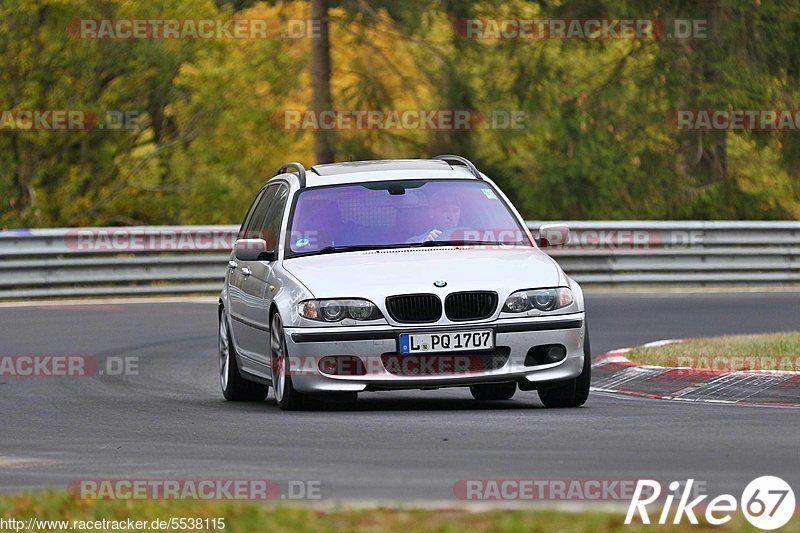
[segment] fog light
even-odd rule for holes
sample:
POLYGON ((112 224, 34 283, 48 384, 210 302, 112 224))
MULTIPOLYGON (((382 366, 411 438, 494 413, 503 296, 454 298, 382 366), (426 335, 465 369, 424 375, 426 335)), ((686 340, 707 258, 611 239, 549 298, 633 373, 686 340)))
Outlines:
POLYGON ((548 344, 535 346, 529 349, 527 353, 523 364, 526 366, 532 366, 553 364, 563 361, 567 355, 567 350, 565 346, 560 344, 548 344))
POLYGON ((553 363, 558 362, 562 360, 566 357, 566 350, 564 346, 560 345, 552 345, 547 348, 545 360, 548 363, 553 363))
POLYGON ((348 376, 357 376, 366 374, 366 368, 362 360, 356 356, 341 355, 337 356, 326 356, 320 359, 318 363, 318 368, 322 374, 348 376))

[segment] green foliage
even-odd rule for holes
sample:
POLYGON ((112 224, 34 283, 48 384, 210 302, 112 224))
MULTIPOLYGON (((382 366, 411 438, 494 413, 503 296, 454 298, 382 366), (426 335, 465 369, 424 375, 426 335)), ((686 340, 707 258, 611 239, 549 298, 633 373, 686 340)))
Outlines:
MULTIPOLYGON (((800 132, 676 132, 665 119, 672 109, 798 109, 800 93, 800 5, 797 0, 772 2, 623 0, 543 2, 519 0, 433 0, 425 3, 382 0, 331 0, 332 96, 336 109, 476 109, 484 116, 483 127, 468 131, 347 130, 334 132, 337 155, 347 158, 423 157, 449 151, 470 157, 508 192, 526 217, 541 219, 800 219, 800 132), (465 40, 454 31, 454 22, 465 17, 490 18, 586 17, 709 20, 708 39, 608 40, 465 40), (490 128, 492 113, 522 111, 526 117, 520 128, 490 128)), ((312 132, 282 128, 282 111, 310 109, 310 39, 218 40, 95 40, 75 38, 66 32, 70 21, 83 18, 226 18, 305 19, 310 15, 306 1, 166 0, 156 3, 109 0, 9 0, 0 4, 0 110, 47 109, 84 109, 103 115, 109 110, 139 111, 134 129, 82 131, 0 131, 0 227, 238 222, 256 190, 283 161, 296 160, 313 165, 312 132)))

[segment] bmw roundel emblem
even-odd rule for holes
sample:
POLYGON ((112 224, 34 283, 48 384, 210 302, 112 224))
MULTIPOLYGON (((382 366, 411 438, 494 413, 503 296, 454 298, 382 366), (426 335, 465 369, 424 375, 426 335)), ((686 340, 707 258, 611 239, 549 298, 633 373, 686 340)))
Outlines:
POLYGON ((447 285, 447 282, 443 280, 438 280, 434 282, 434 286, 435 286, 439 288, 444 287, 447 285))

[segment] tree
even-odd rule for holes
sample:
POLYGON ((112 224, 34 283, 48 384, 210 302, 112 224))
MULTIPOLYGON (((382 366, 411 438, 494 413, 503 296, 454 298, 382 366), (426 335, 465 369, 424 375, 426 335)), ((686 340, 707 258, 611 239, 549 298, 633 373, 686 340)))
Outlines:
MULTIPOLYGON (((332 110, 331 83, 331 71, 329 29, 328 6, 327 0, 310 0, 311 8, 311 21, 317 25, 317 34, 312 38, 311 51, 311 73, 313 96, 313 109, 317 111, 332 110)), ((330 132, 319 129, 315 133, 314 139, 316 163, 323 163, 333 162, 335 157, 333 142, 333 138, 330 132)))

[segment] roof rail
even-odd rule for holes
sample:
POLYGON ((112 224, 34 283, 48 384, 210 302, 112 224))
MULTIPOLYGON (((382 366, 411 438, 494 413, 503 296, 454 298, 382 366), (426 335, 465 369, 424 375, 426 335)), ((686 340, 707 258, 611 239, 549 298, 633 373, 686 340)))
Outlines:
POLYGON ((297 170, 297 174, 300 188, 305 188, 306 184, 306 171, 304 167, 301 163, 297 162, 288 162, 282 166, 276 171, 275 176, 286 173, 288 173, 288 169, 293 167, 297 170))
POLYGON ((455 161, 460 163, 466 166, 473 175, 480 180, 484 180, 480 173, 476 167, 472 162, 465 158, 457 155, 446 154, 434 157, 433 159, 446 161, 455 161))

